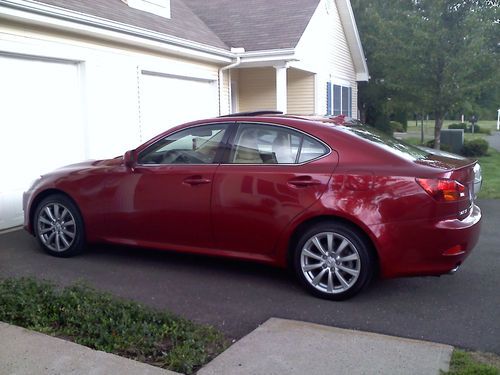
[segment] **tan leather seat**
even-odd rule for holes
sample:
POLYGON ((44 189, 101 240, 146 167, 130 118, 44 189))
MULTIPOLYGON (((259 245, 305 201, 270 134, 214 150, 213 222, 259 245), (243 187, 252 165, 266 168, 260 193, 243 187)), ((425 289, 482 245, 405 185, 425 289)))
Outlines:
POLYGON ((278 163, 283 164, 287 164, 294 163, 295 159, 292 153, 290 142, 289 138, 284 134, 278 134, 274 140, 272 146, 272 150, 278 163))
POLYGON ((257 137, 255 130, 248 130, 241 134, 235 153, 233 162, 240 164, 262 164, 263 160, 260 155, 258 148, 257 137))

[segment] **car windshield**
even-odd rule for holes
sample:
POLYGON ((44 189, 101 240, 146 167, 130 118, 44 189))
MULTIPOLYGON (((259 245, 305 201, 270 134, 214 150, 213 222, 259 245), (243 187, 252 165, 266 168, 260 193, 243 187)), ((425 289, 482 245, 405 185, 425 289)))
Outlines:
POLYGON ((399 140, 370 126, 359 123, 353 126, 341 127, 342 129, 372 142, 392 153, 412 161, 424 159, 430 155, 427 151, 420 149, 401 140, 399 140))

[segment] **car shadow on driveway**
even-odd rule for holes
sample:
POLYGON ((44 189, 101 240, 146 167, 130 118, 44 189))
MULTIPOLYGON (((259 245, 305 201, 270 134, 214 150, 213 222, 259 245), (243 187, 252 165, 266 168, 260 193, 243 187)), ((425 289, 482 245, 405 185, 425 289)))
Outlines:
POLYGON ((288 271, 260 264, 202 256, 115 246, 91 246, 81 255, 70 259, 55 258, 44 253, 33 238, 22 230, 0 235, 0 278, 25 276, 49 280, 64 286, 80 281, 123 298, 131 299, 156 308, 164 309, 197 322, 214 325, 232 338, 240 338, 271 317, 300 320, 344 328, 357 329, 399 336, 434 341, 469 348, 500 353, 498 310, 499 260, 494 250, 496 225, 486 221, 480 243, 458 273, 452 276, 398 279, 377 281, 353 299, 341 302, 322 300, 309 295, 288 271))

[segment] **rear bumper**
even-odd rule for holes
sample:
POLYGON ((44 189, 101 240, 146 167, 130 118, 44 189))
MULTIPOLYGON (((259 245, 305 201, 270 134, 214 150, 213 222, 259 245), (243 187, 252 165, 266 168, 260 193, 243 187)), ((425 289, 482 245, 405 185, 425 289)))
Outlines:
POLYGON ((464 261, 477 243, 480 235, 481 217, 481 209, 474 204, 469 215, 462 220, 450 219, 437 221, 425 220, 390 223, 369 226, 377 239, 381 272, 381 276, 386 278, 404 276, 431 275, 438 275, 449 273, 464 261))

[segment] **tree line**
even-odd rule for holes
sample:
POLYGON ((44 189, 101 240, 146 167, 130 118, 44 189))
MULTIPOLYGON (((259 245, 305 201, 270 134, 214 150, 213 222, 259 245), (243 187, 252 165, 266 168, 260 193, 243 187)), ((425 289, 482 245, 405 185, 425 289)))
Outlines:
POLYGON ((439 136, 445 118, 458 119, 462 114, 469 118, 474 115, 483 119, 496 119, 497 110, 500 106, 500 65, 497 59, 500 43, 500 20, 498 0, 351 0, 370 73, 370 81, 359 84, 359 105, 362 121, 381 128, 391 120, 405 122, 419 116, 431 116, 435 122, 435 147, 440 148, 439 136))

